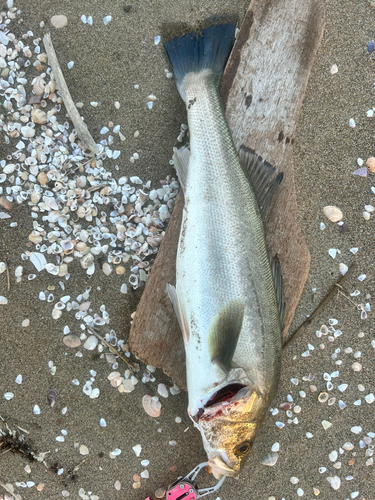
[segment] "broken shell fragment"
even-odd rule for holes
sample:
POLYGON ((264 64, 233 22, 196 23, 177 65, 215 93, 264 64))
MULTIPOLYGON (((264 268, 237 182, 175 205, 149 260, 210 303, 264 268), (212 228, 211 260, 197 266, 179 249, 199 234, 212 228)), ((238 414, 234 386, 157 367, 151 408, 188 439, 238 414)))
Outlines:
POLYGON ((155 418, 159 416, 160 416, 161 410, 161 404, 157 396, 152 397, 149 395, 145 395, 142 399, 142 404, 144 409, 148 415, 155 418))
POLYGON ((278 454, 276 453, 263 453, 260 458, 260 463, 267 466, 274 466, 276 463, 278 459, 278 454))
POLYGON ((342 211, 337 207, 333 206, 327 206, 325 207, 324 207, 323 211, 325 215, 330 221, 335 222, 339 222, 343 217, 342 211))

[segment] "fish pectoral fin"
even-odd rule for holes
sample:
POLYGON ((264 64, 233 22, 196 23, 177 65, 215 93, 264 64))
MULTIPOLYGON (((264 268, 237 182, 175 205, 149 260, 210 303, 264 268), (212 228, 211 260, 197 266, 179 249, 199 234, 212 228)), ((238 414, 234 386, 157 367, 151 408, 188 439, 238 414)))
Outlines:
POLYGON ((168 283, 167 286, 167 292, 172 304, 179 324, 183 337, 185 343, 188 343, 189 339, 189 332, 188 323, 179 302, 176 288, 172 285, 168 283))
POLYGON ((181 149, 174 148, 174 152, 173 156, 174 164, 178 177, 180 183, 182 187, 184 192, 185 192, 186 181, 187 177, 189 160, 191 154, 189 149, 186 147, 179 148, 181 149))
POLYGON ((244 304, 239 300, 235 300, 228 303, 215 317, 209 331, 208 340, 209 351, 212 363, 217 364, 225 373, 229 372, 234 354, 242 327, 244 312, 244 304))
POLYGON ((268 209, 274 193, 283 178, 283 174, 280 173, 274 177, 276 170, 273 166, 259 156, 252 150, 242 145, 239 151, 239 160, 244 172, 248 179, 254 191, 262 219, 266 219, 268 209))

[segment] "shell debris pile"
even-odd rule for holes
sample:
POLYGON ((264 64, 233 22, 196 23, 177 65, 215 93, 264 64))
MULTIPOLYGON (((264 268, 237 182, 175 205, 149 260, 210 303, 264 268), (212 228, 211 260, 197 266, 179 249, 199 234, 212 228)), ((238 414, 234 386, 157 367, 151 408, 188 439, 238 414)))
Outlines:
MULTIPOLYGON (((89 279, 95 272, 123 280, 118 287, 119 295, 143 286, 146 282, 165 232, 180 186, 175 177, 167 176, 157 187, 135 175, 118 173, 128 171, 141 155, 140 151, 132 152, 123 166, 124 136, 119 125, 111 122, 101 127, 97 156, 86 151, 70 121, 66 117, 63 103, 59 93, 40 38, 36 38, 31 30, 18 37, 12 31, 12 23, 21 13, 13 4, 12 0, 8 0, 8 12, 0 12, 0 133, 9 154, 0 157, 0 224, 18 225, 15 207, 21 205, 29 210, 29 229, 14 277, 17 283, 33 281, 41 273, 47 273, 54 284, 36 292, 36 297, 48 304, 54 321, 70 315, 78 322, 74 331, 68 326, 63 327, 61 349, 73 349, 77 358, 82 358, 87 350, 95 352, 112 367, 107 379, 117 391, 117 398, 134 391, 138 383, 153 383, 157 381, 154 367, 148 366, 142 372, 138 363, 132 363, 133 369, 124 369, 123 359, 130 358, 128 346, 109 326, 110 317, 105 305, 96 306, 89 286, 72 298, 68 291, 71 270, 74 262, 78 262, 89 279), (33 265, 34 273, 26 274, 24 270, 27 260, 33 265), (122 162, 110 168, 106 168, 106 160, 122 162), (105 343, 116 350, 104 352, 105 343), (88 328, 101 332, 98 339, 88 328)), ((71 389, 94 401, 102 395, 97 385, 95 370, 91 370, 86 380, 78 380, 72 372, 71 389)), ((143 410, 154 418, 160 416, 161 404, 156 395, 143 397, 143 410)), ((3 390, 3 401, 17 404, 17 387, 24 384, 22 374, 15 374, 15 386, 3 390)), ((63 29, 69 21, 65 15, 57 14, 49 21, 55 29, 63 29)), ((8 485, 12 491, 24 485, 47 491, 49 486, 18 481, 8 485)), ((53 387, 47 391, 47 402, 52 409, 60 395, 53 387)), ((134 489, 149 478, 149 471, 144 468, 133 482, 134 489)), ((68 432, 63 429, 54 439, 59 446, 67 446, 68 432)), ((81 487, 78 494, 81 499, 97 500, 99 496, 81 487)), ((39 419, 43 414, 43 399, 29 409, 39 419)), ((51 376, 58 376, 58 363, 49 360, 48 369, 51 376)), ((90 455, 90 448, 85 444, 75 443, 80 455, 90 455)), ((82 14, 81 22, 93 26, 93 17, 82 14)), ((7 308, 9 301, 5 294, 0 297, 0 308, 7 308)), ((171 395, 179 394, 179 388, 171 383, 169 389, 171 395)), ((108 453, 114 460, 122 451, 117 448, 108 453)), ((163 398, 168 397, 168 388, 160 383, 163 398)), ((0 262, 0 274, 7 272, 6 262, 0 262)), ((100 418, 97 424, 103 428, 107 427, 106 419, 100 418)), ((112 15, 103 17, 104 26, 112 21, 112 15)), ((151 105, 157 98, 151 93, 147 98, 151 105)), ((65 475, 63 467, 56 471, 58 475, 65 475)), ((62 497, 69 497, 69 491, 62 490, 62 497)), ((142 452, 140 446, 135 448, 137 457, 142 452)), ((64 407, 61 414, 65 416, 70 408, 64 407)), ((150 461, 143 459, 141 466, 146 467, 150 461)), ((122 484, 117 480, 114 487, 119 490, 122 484)), ((22 326, 29 326, 29 319, 24 319, 22 326)), ((71 60, 67 68, 74 68, 71 60)))

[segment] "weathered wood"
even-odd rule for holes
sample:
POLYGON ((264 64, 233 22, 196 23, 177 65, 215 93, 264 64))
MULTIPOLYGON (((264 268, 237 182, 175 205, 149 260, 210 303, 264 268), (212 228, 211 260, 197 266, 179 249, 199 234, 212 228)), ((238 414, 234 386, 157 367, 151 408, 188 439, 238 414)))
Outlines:
MULTIPOLYGON (((251 148, 284 173, 284 179, 277 191, 267 225, 267 240, 273 254, 278 254, 282 269, 286 307, 285 324, 285 335, 289 327, 308 275, 310 256, 296 220, 297 209, 293 170, 292 154, 295 130, 313 60, 321 39, 324 27, 324 8, 320 0, 253 0, 249 7, 225 71, 221 88, 221 93, 230 130, 237 149, 243 144, 251 148)), ((175 264, 182 209, 182 194, 175 208, 153 269, 144 291, 131 329, 129 342, 132 350, 141 360, 161 368, 176 381, 180 387, 186 388, 184 352, 182 337, 171 305, 165 291, 166 282, 175 283, 175 264)))
POLYGON ((86 148, 90 149, 95 155, 98 151, 98 148, 88 129, 86 124, 82 120, 79 112, 74 103, 64 77, 52 42, 50 33, 48 33, 43 37, 43 42, 48 58, 48 62, 52 69, 57 88, 59 91, 64 103, 67 112, 72 121, 78 136, 82 141, 86 148))

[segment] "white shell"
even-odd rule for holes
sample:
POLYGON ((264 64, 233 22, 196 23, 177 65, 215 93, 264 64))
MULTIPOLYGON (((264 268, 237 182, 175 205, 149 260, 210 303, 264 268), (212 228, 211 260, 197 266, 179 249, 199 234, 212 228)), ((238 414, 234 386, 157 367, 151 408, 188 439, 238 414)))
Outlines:
POLYGON ((80 454, 83 455, 88 455, 89 453, 89 449, 84 445, 80 445, 79 450, 80 454))
POLYGON ((51 23, 55 28, 60 29, 67 25, 67 23, 68 21, 66 16, 64 15, 54 15, 50 20, 51 23))
POLYGON ((133 447, 132 448, 137 458, 138 457, 139 457, 142 450, 142 446, 139 444, 138 444, 133 447))
POLYGON ((341 481, 339 477, 337 476, 333 476, 335 477, 328 477, 326 478, 328 482, 329 482, 331 486, 334 490, 338 490, 339 489, 341 485, 341 481))
POLYGON ((269 466, 274 466, 276 463, 278 459, 279 455, 276 453, 263 453, 260 457, 259 462, 264 465, 269 466))
POLYGON ((45 256, 41 253, 35 252, 31 252, 30 256, 30 260, 35 267, 36 267, 37 271, 41 271, 46 268, 47 262, 45 256))
POLYGON ((4 393, 4 398, 7 400, 11 400, 14 396, 15 395, 11 392, 8 392, 4 393))
MULTIPOLYGON (((33 89, 36 95, 43 95, 44 93, 45 88, 46 84, 44 79, 40 76, 36 76, 38 77, 35 77, 32 83, 33 85, 33 89)), ((34 108, 31 113, 32 113, 32 116, 34 111, 34 115, 36 111, 41 111, 41 110, 34 108)), ((45 114, 44 111, 43 114, 45 114)))
POLYGON ((153 397, 149 395, 145 395, 142 399, 142 404, 144 409, 148 415, 155 418, 159 416, 160 416, 161 410, 161 404, 157 396, 153 397))
POLYGON ((341 220, 343 217, 342 211, 337 207, 333 206, 328 206, 324 207, 323 211, 325 215, 329 220, 333 222, 337 222, 341 220))
POLYGON ((89 337, 88 338, 84 344, 83 347, 88 350, 94 350, 98 344, 98 340, 96 336, 93 335, 89 337))
POLYGON ((37 405, 35 405, 33 409, 33 413, 36 415, 39 415, 40 413, 40 407, 37 405))
POLYGON ((81 345, 81 341, 78 336, 74 335, 67 335, 63 338, 63 342, 67 347, 74 348, 75 348, 81 345))
POLYGON ((8 304, 8 301, 6 297, 2 296, 0 296, 0 305, 4 305, 8 304))
POLYGON ((169 394, 168 395, 168 390, 165 385, 165 384, 160 383, 158 386, 158 392, 162 397, 167 398, 169 394))

